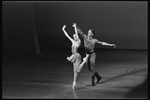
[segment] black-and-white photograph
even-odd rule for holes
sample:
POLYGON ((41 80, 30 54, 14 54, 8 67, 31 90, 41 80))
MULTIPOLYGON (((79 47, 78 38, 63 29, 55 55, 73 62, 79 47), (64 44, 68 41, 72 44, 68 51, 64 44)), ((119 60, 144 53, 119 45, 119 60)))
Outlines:
POLYGON ((148 99, 148 1, 2 1, 2 99, 142 99, 148 99))

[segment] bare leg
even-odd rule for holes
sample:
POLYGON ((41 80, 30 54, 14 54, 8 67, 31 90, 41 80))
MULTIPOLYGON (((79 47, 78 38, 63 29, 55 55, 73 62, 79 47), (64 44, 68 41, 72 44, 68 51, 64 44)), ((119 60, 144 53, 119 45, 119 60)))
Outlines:
POLYGON ((91 82, 92 86, 95 86, 95 81, 94 83, 95 77, 95 73, 94 68, 95 66, 96 54, 94 53, 90 55, 89 64, 90 71, 92 75, 91 76, 91 82))
MULTIPOLYGON (((96 84, 97 83, 102 79, 100 75, 99 77, 99 75, 95 70, 95 66, 96 54, 94 56, 94 53, 91 57, 90 62, 91 69, 93 80, 94 80, 95 75, 97 79, 97 81, 96 84)), ((94 84, 95 84, 96 83, 94 83, 94 84)))
POLYGON ((72 87, 74 91, 76 88, 76 82, 78 74, 75 70, 74 73, 74 79, 72 87))
POLYGON ((83 57, 83 62, 79 65, 78 70, 78 72, 80 72, 87 60, 89 56, 89 55, 88 53, 84 59, 83 57))
POLYGON ((91 56, 90 61, 90 66, 92 74, 94 75, 95 71, 94 70, 95 66, 96 54, 94 52, 91 56))
POLYGON ((75 61, 75 63, 73 63, 74 68, 73 72, 74 70, 74 78, 72 87, 74 91, 76 88, 76 82, 78 74, 78 66, 79 66, 81 62, 81 58, 79 57, 77 57, 75 61))

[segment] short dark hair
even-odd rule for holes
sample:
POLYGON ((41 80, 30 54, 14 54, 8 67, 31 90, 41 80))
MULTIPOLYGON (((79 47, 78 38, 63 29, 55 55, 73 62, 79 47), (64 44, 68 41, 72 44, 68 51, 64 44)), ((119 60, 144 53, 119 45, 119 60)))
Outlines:
POLYGON ((95 36, 95 31, 92 29, 88 29, 92 32, 93 36, 95 36))

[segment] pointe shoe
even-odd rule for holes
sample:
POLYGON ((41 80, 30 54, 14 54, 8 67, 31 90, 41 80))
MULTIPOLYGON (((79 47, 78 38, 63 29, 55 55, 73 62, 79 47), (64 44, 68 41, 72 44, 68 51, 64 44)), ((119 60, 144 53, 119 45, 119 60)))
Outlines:
POLYGON ((84 62, 86 62, 89 56, 89 55, 84 58, 83 59, 84 62))
POLYGON ((76 83, 74 81, 72 86, 73 90, 77 89, 76 88, 76 83))
POLYGON ((83 58, 83 61, 86 62, 86 58, 83 58))

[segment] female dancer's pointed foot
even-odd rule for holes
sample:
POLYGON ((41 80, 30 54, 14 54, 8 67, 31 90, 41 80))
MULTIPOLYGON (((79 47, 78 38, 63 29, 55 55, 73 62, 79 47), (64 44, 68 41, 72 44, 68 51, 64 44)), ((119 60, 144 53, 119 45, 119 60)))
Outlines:
POLYGON ((86 57, 83 58, 83 61, 86 62, 89 56, 89 54, 87 54, 86 57))
POLYGON ((76 88, 76 83, 74 81, 72 86, 73 90, 77 89, 76 88))

